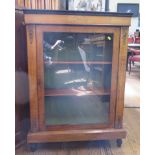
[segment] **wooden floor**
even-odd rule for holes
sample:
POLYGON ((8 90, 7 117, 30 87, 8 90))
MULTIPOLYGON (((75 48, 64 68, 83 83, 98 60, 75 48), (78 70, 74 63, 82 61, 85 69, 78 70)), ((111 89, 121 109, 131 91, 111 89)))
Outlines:
POLYGON ((132 66, 132 70, 130 74, 130 76, 128 72, 126 72, 126 77, 125 92, 125 107, 140 107, 140 70, 138 62, 137 64, 136 62, 134 66, 132 66))
POLYGON ((140 154, 139 150, 140 142, 139 128, 140 124, 140 112, 139 108, 125 108, 124 115, 124 126, 127 130, 128 132, 127 138, 124 140, 121 148, 118 148, 115 141, 102 141, 82 142, 62 143, 60 143, 40 144, 38 150, 34 153, 29 151, 24 147, 21 148, 16 150, 16 155, 138 155, 140 154))

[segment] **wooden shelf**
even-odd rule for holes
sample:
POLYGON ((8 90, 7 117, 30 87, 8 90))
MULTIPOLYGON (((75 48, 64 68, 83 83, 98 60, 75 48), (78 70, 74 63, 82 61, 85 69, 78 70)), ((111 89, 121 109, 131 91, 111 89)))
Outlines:
POLYGON ((97 89, 92 89, 94 90, 88 89, 83 90, 81 89, 46 89, 45 92, 45 96, 78 96, 93 95, 110 95, 110 90, 105 90, 101 88, 97 89))
MULTIPOLYGON (((80 61, 54 61, 50 64, 85 64, 83 63, 90 64, 112 64, 112 62, 110 61, 84 61, 86 62, 80 61)), ((48 64, 48 62, 45 62, 45 64, 48 64)))

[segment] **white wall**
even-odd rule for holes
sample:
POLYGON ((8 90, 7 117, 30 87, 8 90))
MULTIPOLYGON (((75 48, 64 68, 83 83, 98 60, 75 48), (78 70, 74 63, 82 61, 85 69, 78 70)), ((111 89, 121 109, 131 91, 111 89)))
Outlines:
MULTIPOLYGON (((117 3, 140 3, 140 0, 109 0, 109 11, 112 12, 117 12, 117 3)), ((131 25, 129 29, 129 33, 132 34, 134 33, 136 29, 139 29, 138 24, 138 17, 132 17, 131 21, 131 25)))

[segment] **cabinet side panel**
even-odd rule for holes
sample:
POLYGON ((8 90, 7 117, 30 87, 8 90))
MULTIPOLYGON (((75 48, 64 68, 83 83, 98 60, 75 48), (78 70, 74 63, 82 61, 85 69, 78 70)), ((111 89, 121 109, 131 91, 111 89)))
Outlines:
POLYGON ((29 116, 28 103, 29 99, 28 94, 28 85, 27 62, 26 43, 26 34, 24 25, 22 24, 24 21, 24 15, 22 11, 16 10, 15 13, 15 144, 16 148, 20 146, 25 142, 26 138, 27 131, 29 126, 29 116))
POLYGON ((119 47, 119 42, 120 30, 116 28, 114 29, 116 29, 114 33, 114 37, 113 52, 112 68, 111 86, 111 93, 110 106, 111 104, 110 109, 110 122, 112 122, 112 127, 114 127, 115 115, 115 109, 117 90, 117 77, 118 71, 117 73, 118 69, 118 63, 119 47))
POLYGON ((30 115, 31 127, 31 131, 33 132, 38 130, 38 111, 37 94, 37 75, 36 70, 37 72, 36 59, 36 38, 35 29, 35 25, 29 25, 26 27, 27 35, 27 39, 28 55, 28 68, 29 84, 29 88, 30 104, 30 115))
POLYGON ((117 98, 116 111, 115 124, 115 128, 122 128, 123 117, 124 103, 124 95, 125 85, 126 69, 127 50, 127 43, 128 31, 128 27, 123 27, 121 28, 120 41, 120 47, 119 60, 118 77, 118 81, 117 94, 117 98))

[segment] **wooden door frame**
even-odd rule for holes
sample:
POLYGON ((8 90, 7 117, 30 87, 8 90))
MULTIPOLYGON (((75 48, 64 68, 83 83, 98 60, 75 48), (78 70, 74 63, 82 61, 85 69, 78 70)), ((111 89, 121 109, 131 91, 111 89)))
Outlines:
MULTIPOLYGON (((53 128, 49 128, 50 131, 52 129, 57 130, 63 128, 62 130, 70 128, 82 129, 86 129, 101 128, 99 129, 108 128, 114 128, 115 122, 115 114, 117 91, 118 66, 119 62, 118 63, 119 50, 120 46, 119 48, 120 42, 119 44, 120 28, 118 27, 114 27, 88 26, 84 28, 83 26, 67 26, 43 25, 36 25, 36 51, 37 61, 36 59, 37 67, 37 82, 38 102, 38 126, 40 131, 48 130, 48 129, 45 125, 45 114, 44 95, 44 71, 43 52, 43 42, 42 44, 43 38, 43 33, 46 32, 61 32, 88 33, 96 32, 97 33, 113 33, 114 35, 113 49, 112 66, 111 84, 110 111, 109 120, 110 124, 107 126, 99 124, 100 125, 72 125, 66 126, 64 125, 56 126, 53 128)), ((36 109, 31 109, 34 110, 36 109)))

